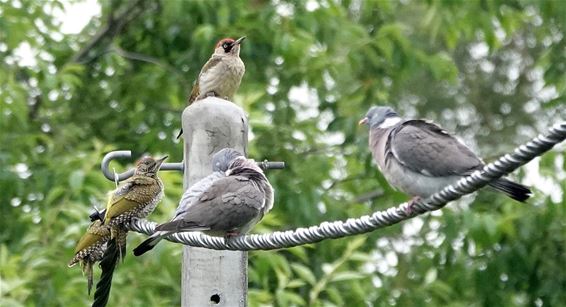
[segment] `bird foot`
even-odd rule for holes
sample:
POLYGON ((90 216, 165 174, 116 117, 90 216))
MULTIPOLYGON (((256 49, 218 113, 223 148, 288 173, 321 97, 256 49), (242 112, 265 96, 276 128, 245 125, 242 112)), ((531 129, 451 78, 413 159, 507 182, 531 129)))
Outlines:
POLYGON ((213 91, 212 91, 205 93, 204 97, 215 97, 219 96, 213 91))
POLYGON ((227 231, 224 237, 227 242, 236 237, 240 236, 240 232, 238 231, 227 231))
POLYGON ((408 203, 408 206, 405 207, 405 213, 409 216, 411 216, 415 214, 414 206, 417 204, 422 202, 424 200, 420 197, 418 196, 414 196, 408 203))

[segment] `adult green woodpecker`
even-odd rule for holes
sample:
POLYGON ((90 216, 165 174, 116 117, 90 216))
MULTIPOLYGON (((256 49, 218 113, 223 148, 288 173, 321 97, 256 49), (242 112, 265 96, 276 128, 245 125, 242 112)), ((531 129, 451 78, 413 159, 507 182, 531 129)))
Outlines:
MULTIPOLYGON (((208 96, 213 96, 231 101, 239 87, 243 76, 245 72, 245 65, 239 56, 240 52, 240 45, 246 38, 245 36, 236 40, 229 38, 225 38, 218 41, 211 57, 202 68, 193 86, 188 102, 189 105, 208 96)), ((181 130, 177 138, 182 135, 182 128, 181 130)))
POLYGON ((120 258, 121 260, 125 252, 126 244, 127 226, 133 218, 145 218, 154 210, 163 195, 163 184, 157 174, 163 162, 168 156, 156 160, 150 157, 145 157, 139 160, 133 176, 111 193, 106 209, 104 224, 110 227, 111 233, 111 238, 115 239, 120 252, 120 258))
POLYGON ((92 222, 87 231, 80 239, 74 251, 75 255, 68 264, 69 268, 80 262, 83 272, 83 274, 87 276, 87 286, 88 294, 90 294, 93 283, 93 264, 102 259, 107 247, 107 243, 111 236, 110 226, 104 225, 100 220, 92 222))

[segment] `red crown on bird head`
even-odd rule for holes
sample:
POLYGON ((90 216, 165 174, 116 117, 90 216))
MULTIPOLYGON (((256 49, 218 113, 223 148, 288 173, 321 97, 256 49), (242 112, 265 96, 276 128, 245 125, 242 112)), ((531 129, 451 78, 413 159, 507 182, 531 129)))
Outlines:
POLYGON ((216 43, 215 49, 221 46, 222 44, 227 43, 233 43, 236 41, 232 38, 224 38, 220 40, 216 43))

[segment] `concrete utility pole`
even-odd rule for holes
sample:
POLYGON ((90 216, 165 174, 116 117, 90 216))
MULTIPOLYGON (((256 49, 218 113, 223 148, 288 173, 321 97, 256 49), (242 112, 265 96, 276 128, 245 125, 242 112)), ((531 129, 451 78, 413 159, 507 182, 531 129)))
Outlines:
MULTIPOLYGON (((232 102, 213 97, 209 97, 195 103, 185 109, 182 116, 182 122, 184 142, 184 161, 185 165, 184 180, 184 190, 212 172, 211 159, 213 154, 223 148, 230 147, 238 150, 247 155, 248 127, 248 122, 243 110, 232 102)), ((247 252, 233 251, 219 251, 194 247, 184 246, 182 270, 182 307, 220 306, 247 306, 247 252)))

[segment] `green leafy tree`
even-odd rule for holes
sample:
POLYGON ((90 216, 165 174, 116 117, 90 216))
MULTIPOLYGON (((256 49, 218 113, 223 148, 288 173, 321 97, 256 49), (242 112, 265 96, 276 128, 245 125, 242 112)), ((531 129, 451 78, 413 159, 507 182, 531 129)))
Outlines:
MULTIPOLYGON (((107 192, 115 186, 98 171, 101 157, 110 150, 130 149, 137 153, 169 154, 171 162, 182 160, 182 145, 175 141, 189 89, 218 39, 228 36, 248 35, 241 52, 247 71, 235 100, 249 115, 251 126, 250 157, 286 161, 288 168, 267 174, 276 190, 276 208, 253 231, 267 232, 317 224, 323 221, 355 217, 405 201, 408 197, 391 189, 376 169, 367 148, 367 132, 356 124, 371 105, 389 104, 408 117, 427 117, 459 135, 489 161, 565 118, 564 96, 566 92, 566 1, 440 1, 287 1, 283 0, 227 1, 100 1, 101 12, 78 34, 63 33, 59 16, 67 4, 60 1, 15 0, 0 2, 0 217, 0 306, 62 306, 89 305, 85 281, 77 269, 65 268, 75 243, 88 224, 87 217, 93 205, 102 207, 107 192)), ((565 301, 566 217, 564 145, 513 175, 536 190, 529 204, 518 204, 488 191, 479 192, 444 209, 368 235, 282 250, 250 253, 249 306, 438 306, 561 306, 565 301)), ((166 242, 142 258, 129 257, 116 269, 110 306, 180 306, 180 246, 166 242)), ((183 189, 179 173, 162 172, 166 187, 166 197, 150 219, 163 222, 172 214, 183 189)), ((130 247, 142 241, 144 235, 130 235, 130 247)), ((132 166, 126 161, 117 170, 132 166)))

